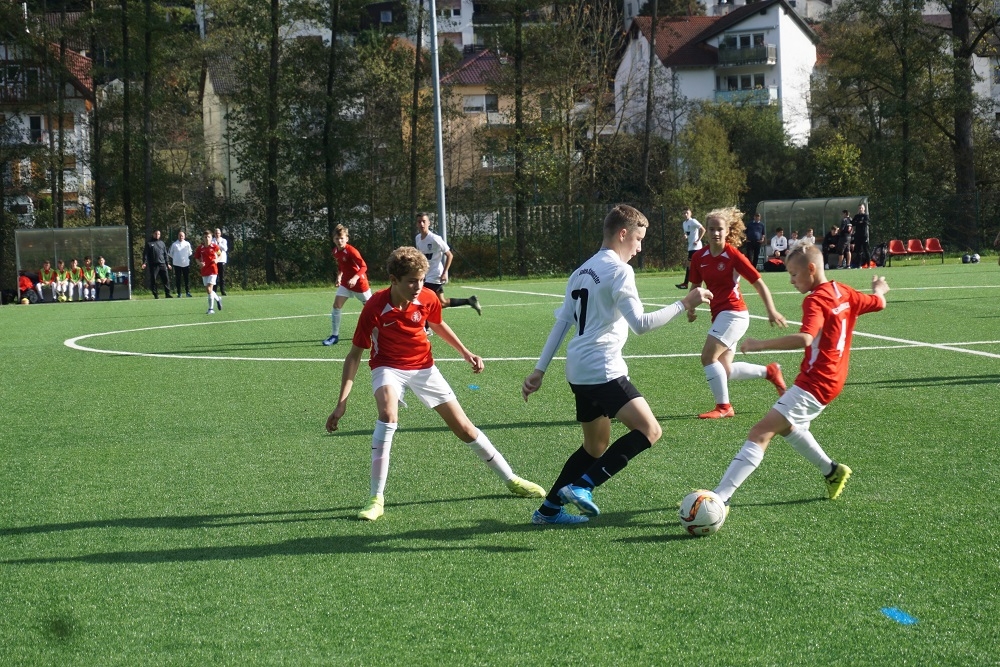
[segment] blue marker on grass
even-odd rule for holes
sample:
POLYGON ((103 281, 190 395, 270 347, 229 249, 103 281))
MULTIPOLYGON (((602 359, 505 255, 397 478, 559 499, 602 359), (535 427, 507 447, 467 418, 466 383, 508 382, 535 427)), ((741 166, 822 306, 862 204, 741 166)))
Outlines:
POLYGON ((903 611, 895 607, 883 607, 881 610, 884 615, 890 619, 895 621, 903 625, 913 625, 917 623, 917 619, 903 611))

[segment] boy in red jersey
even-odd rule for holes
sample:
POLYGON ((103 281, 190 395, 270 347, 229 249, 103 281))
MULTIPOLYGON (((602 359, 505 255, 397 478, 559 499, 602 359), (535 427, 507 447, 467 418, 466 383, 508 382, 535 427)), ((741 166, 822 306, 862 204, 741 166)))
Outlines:
POLYGON ((805 355, 794 385, 783 394, 769 412, 749 432, 747 439, 725 473, 715 491, 727 504, 735 491, 761 463, 766 449, 774 435, 780 435, 824 475, 830 500, 838 498, 852 472, 848 466, 832 461, 810 432, 810 424, 840 392, 847 378, 851 343, 856 320, 860 315, 881 310, 887 305, 884 296, 889 289, 884 277, 873 276, 872 295, 863 294, 850 287, 827 279, 823 267, 823 252, 813 244, 801 244, 788 254, 787 263, 791 284, 801 293, 809 293, 803 302, 803 319, 800 332, 769 340, 745 339, 740 348, 742 352, 765 350, 789 350, 805 348, 805 355))
POLYGON ((338 404, 325 423, 328 432, 336 431, 345 412, 364 349, 371 349, 369 364, 372 370, 372 383, 378 411, 378 416, 372 440, 371 495, 369 503, 358 515, 358 519, 374 521, 384 514, 384 489, 387 476, 391 444, 398 421, 398 406, 406 389, 410 389, 425 406, 438 412, 450 429, 464 442, 503 480, 510 491, 516 496, 542 498, 545 494, 541 486, 515 476, 509 465, 484 434, 468 419, 452 390, 435 365, 424 328, 425 322, 445 342, 457 350, 472 367, 473 373, 480 373, 484 366, 482 358, 468 350, 441 317, 442 306, 436 295, 423 285, 429 262, 415 247, 401 247, 392 252, 386 264, 391 286, 376 293, 364 306, 344 366, 338 404))
POLYGON ((343 305, 352 296, 358 298, 363 305, 371 298, 372 294, 367 277, 367 266, 359 251, 348 243, 349 237, 349 230, 344 225, 337 225, 334 234, 334 248, 332 253, 338 265, 338 271, 336 284, 338 288, 334 299, 331 316, 332 324, 332 334, 323 341, 323 345, 328 346, 336 344, 339 340, 339 336, 343 305))
MULTIPOLYGON (((690 276, 692 287, 698 287, 704 282, 713 295, 710 306, 712 325, 702 351, 701 358, 707 381, 715 399, 715 409, 699 415, 702 420, 732 417, 736 414, 729 400, 728 380, 765 378, 775 385, 780 395, 786 389, 779 365, 775 362, 766 366, 733 361, 737 344, 749 328, 750 320, 747 306, 740 291, 740 277, 745 278, 758 293, 766 308, 771 326, 787 327, 785 318, 775 309, 771 295, 759 272, 738 249, 743 243, 745 230, 742 211, 731 207, 711 211, 706 218, 708 246, 695 252, 691 259, 690 276)), ((688 321, 696 320, 696 311, 689 310, 688 321)))
POLYGON ((203 242, 195 251, 194 256, 200 268, 200 273, 207 291, 209 305, 207 314, 215 314, 214 306, 217 305, 220 313, 222 309, 222 299, 214 290, 218 275, 217 258, 219 254, 219 247, 212 241, 212 233, 206 230, 203 234, 203 242))
POLYGON ((68 300, 73 302, 73 293, 75 287, 80 301, 83 301, 83 270, 79 265, 78 259, 73 258, 71 262, 69 270, 68 295, 68 300))

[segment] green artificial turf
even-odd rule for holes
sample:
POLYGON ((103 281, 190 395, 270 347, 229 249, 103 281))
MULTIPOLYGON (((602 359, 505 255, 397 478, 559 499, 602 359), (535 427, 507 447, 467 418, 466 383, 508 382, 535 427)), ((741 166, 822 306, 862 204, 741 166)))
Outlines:
MULTIPOLYGON (((347 302, 340 345, 325 348, 332 289, 230 295, 223 312, 207 317, 204 298, 0 307, 3 425, 0 435, 0 665, 998 665, 1000 594, 1000 521, 991 506, 999 481, 996 402, 1000 375, 1000 272, 994 264, 949 263, 884 268, 891 287, 888 310, 859 319, 848 386, 811 428, 830 455, 854 468, 841 500, 829 502, 819 473, 777 437, 760 468, 735 495, 727 525, 708 539, 689 538, 679 526, 674 505, 693 487, 714 487, 751 427, 775 401, 774 389, 763 380, 730 383, 736 418, 707 422, 694 416, 713 404, 698 359, 710 318, 682 318, 626 344, 630 373, 665 428, 663 439, 594 494, 604 513, 584 526, 559 529, 529 524, 538 501, 513 498, 485 466, 410 394, 400 413, 382 520, 369 524, 353 518, 367 500, 371 430, 376 416, 367 367, 363 365, 339 433, 324 433, 360 305, 347 302), (907 626, 882 613, 896 607, 918 621, 907 626)), ((468 414, 523 476, 548 488, 581 438, 560 358, 553 363, 541 391, 524 404, 518 391, 545 341, 565 285, 561 279, 448 285, 448 296, 479 295, 483 316, 467 308, 446 309, 445 318, 470 349, 486 358, 486 371, 478 376, 436 337, 434 354, 468 414)), ((639 274, 639 290, 649 309, 678 299, 677 274, 639 274)), ((766 275, 778 308, 791 321, 801 320, 801 299, 781 273, 766 275)), ((745 357, 781 363, 791 384, 803 354, 798 352, 745 357)), ((873 271, 833 271, 829 276, 867 291, 873 271)), ((780 336, 757 317, 749 336, 780 336)), ((752 315, 765 314, 756 293, 745 287, 752 315)))

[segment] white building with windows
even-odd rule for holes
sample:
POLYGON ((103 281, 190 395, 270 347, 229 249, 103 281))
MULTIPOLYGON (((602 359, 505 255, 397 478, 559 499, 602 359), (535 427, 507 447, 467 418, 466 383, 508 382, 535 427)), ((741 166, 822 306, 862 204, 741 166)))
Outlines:
MULTIPOLYGON (((792 142, 803 146, 808 139, 810 130, 809 101, 811 76, 816 63, 818 36, 785 0, 762 0, 756 3, 737 7, 723 16, 666 17, 658 21, 654 67, 654 130, 658 135, 670 138, 683 127, 690 102, 735 103, 774 106, 792 142)), ((641 132, 645 126, 646 93, 652 22, 650 17, 634 17, 629 28, 627 46, 615 77, 615 98, 616 112, 626 131, 641 132)))

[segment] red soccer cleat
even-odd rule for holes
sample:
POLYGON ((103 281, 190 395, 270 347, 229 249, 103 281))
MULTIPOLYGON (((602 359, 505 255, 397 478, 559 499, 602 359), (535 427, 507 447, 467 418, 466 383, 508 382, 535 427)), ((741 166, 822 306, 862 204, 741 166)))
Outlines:
POLYGON ((780 365, 777 363, 772 363, 767 365, 766 370, 766 379, 772 383, 776 387, 779 396, 783 395, 787 388, 782 374, 780 365))
POLYGON ((734 417, 736 413, 730 403, 724 405, 716 405, 715 409, 705 413, 698 415, 699 419, 716 419, 734 417))

